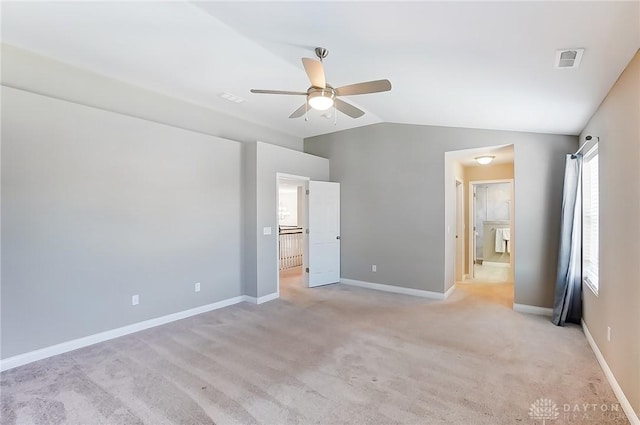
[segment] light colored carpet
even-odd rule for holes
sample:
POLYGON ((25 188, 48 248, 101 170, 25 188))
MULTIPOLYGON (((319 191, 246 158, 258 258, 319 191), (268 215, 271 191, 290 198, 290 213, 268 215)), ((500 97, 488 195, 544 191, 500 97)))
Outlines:
POLYGON ((547 318, 514 313, 510 308, 511 284, 461 285, 448 301, 434 301, 340 285, 310 289, 302 288, 294 274, 282 278, 282 298, 259 306, 244 303, 162 326, 4 372, 1 376, 2 424, 264 424, 524 424, 543 423, 529 416, 531 404, 542 398, 554 401, 560 416, 546 424, 628 424, 621 410, 617 414, 597 412, 565 413, 563 405, 589 403, 612 405, 618 404, 579 327, 554 327, 547 318))

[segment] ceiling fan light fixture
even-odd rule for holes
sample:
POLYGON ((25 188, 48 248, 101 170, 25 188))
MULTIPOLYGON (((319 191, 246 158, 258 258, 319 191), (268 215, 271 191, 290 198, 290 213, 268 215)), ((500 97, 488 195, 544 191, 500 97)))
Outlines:
POLYGON ((250 93, 263 94, 294 95, 302 95, 306 97, 306 101, 288 117, 297 118, 304 116, 308 122, 308 109, 311 108, 315 110, 324 111, 334 107, 333 120, 335 126, 337 111, 341 112, 350 117, 355 119, 365 115, 364 111, 339 98, 343 96, 349 96, 385 92, 392 89, 389 79, 362 82, 334 88, 327 83, 322 60, 327 56, 328 52, 325 48, 318 47, 314 50, 319 60, 308 58, 302 58, 302 63, 311 85, 305 92, 282 90, 251 89, 250 93))
POLYGON ((473 159, 477 160, 475 161, 482 165, 486 165, 492 162, 495 158, 495 156, 486 155, 484 156, 480 156, 473 159))
POLYGON ((323 111, 328 109, 332 107, 334 103, 335 96, 335 92, 331 89, 313 89, 309 92, 307 100, 310 107, 317 110, 323 111))

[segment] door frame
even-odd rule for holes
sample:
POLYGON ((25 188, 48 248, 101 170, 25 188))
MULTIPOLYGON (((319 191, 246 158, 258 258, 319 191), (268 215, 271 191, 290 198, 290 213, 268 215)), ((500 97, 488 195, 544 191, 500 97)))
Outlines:
POLYGON ((511 242, 509 281, 514 282, 515 236, 515 204, 514 199, 515 191, 514 178, 509 179, 481 180, 469 181, 469 226, 468 230, 469 246, 469 259, 468 263, 469 269, 469 277, 475 278, 474 266, 475 258, 475 213, 474 186, 482 184, 510 183, 510 207, 509 205, 511 242))
MULTIPOLYGON (((303 262, 302 266, 303 282, 306 287, 308 287, 308 275, 305 271, 308 266, 308 237, 306 232, 308 229, 308 196, 304 196, 304 200, 302 206, 303 212, 302 217, 298 218, 302 228, 303 228, 303 262)), ((279 192, 281 181, 291 180, 301 182, 304 191, 307 192, 309 185, 310 177, 309 177, 277 172, 276 175, 276 200, 275 205, 276 225, 276 229, 279 230, 279 192)), ((280 277, 279 232, 275 236, 276 256, 276 275, 277 283, 276 287, 278 296, 280 296, 280 277)))
POLYGON ((454 282, 462 282, 464 279, 464 247, 465 237, 464 202, 464 182, 456 178, 455 182, 456 186, 456 230, 455 228, 456 236, 456 243, 454 267, 454 282))

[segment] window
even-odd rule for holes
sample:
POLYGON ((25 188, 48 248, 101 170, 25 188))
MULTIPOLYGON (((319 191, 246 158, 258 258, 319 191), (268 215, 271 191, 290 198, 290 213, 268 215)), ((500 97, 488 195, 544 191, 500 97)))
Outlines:
POLYGON ((599 197, 598 148, 596 144, 584 157, 583 162, 583 211, 582 215, 583 235, 583 258, 582 262, 583 280, 594 292, 597 296, 599 287, 598 275, 599 263, 599 197))

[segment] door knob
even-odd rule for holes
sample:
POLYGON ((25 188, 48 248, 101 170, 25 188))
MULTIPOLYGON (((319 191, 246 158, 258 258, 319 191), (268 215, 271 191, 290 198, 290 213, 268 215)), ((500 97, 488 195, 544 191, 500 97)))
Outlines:
POLYGON ((341 239, 340 236, 336 236, 336 239, 339 240, 341 239))

